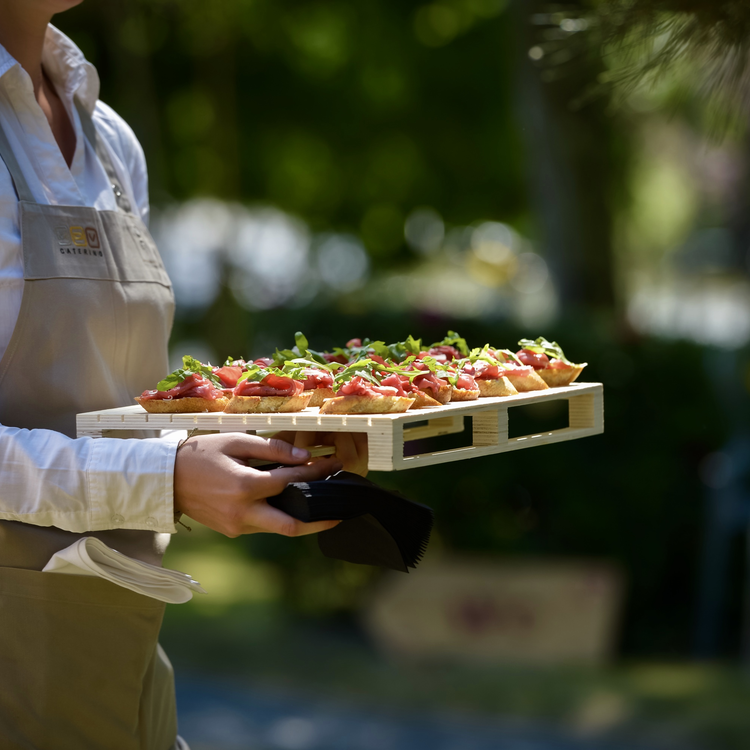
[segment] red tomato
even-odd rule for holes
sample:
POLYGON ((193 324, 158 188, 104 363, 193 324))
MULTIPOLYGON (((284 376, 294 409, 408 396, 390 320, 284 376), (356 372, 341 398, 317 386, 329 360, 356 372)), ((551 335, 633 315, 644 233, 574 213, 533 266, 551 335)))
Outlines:
POLYGON ((242 367, 238 366, 225 366, 214 370, 214 371, 226 388, 234 388, 236 385, 239 378, 242 374, 242 367))

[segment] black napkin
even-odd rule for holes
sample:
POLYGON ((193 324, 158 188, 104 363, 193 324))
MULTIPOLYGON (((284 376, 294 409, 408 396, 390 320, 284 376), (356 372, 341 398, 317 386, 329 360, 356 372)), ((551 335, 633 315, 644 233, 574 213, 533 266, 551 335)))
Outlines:
POLYGON ((382 566, 406 572, 409 567, 415 568, 425 551, 433 524, 433 510, 427 506, 410 501, 396 492, 387 490, 364 478, 342 470, 322 481, 290 484, 281 494, 268 498, 269 504, 304 522, 327 520, 343 520, 337 526, 318 535, 319 547, 325 556, 355 563, 382 566))

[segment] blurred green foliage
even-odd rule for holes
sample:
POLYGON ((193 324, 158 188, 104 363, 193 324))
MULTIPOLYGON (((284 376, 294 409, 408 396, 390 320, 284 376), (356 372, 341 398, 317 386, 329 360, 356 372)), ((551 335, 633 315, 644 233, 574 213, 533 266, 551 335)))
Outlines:
POLYGON ((132 125, 144 146, 150 167, 154 203, 203 195, 270 203, 304 218, 314 230, 335 228, 361 233, 376 263, 390 264, 409 253, 402 238, 404 215, 418 205, 436 205, 451 223, 468 223, 480 217, 503 217, 521 222, 527 213, 518 128, 512 116, 512 38, 504 0, 457 0, 427 4, 411 0, 358 2, 324 1, 216 0, 208 4, 194 0, 112 0, 106 3, 86 3, 57 19, 62 29, 71 35, 101 72, 102 96, 132 125))
MULTIPOLYGON (((404 217, 417 206, 434 206, 451 227, 484 219, 507 222, 536 239, 561 286, 564 315, 547 331, 522 330, 505 320, 449 320, 437 314, 394 315, 358 307, 351 297, 310 304, 302 309, 244 310, 227 289, 203 313, 178 311, 173 340, 207 341, 219 355, 260 355, 290 342, 301 327, 315 348, 333 347, 357 335, 398 341, 410 333, 434 341, 456 328, 473 343, 512 346, 522 336, 557 338, 571 358, 591 363, 583 379, 605 382, 606 431, 604 436, 495 457, 373 477, 436 509, 436 545, 472 554, 604 557, 621 563, 630 584, 621 638, 624 653, 685 654, 689 648, 705 493, 698 477, 699 461, 726 439, 726 421, 716 402, 698 345, 640 339, 619 322, 611 253, 615 212, 629 201, 624 179, 631 149, 629 123, 606 114, 604 101, 570 103, 602 70, 595 53, 582 55, 577 76, 545 80, 528 62, 528 13, 544 3, 496 0, 282 0, 114 0, 87 2, 56 20, 99 68, 103 98, 130 122, 147 152, 154 206, 204 195, 248 203, 270 203, 304 219, 314 231, 347 231, 362 237, 376 271, 407 263, 419 274, 418 256, 404 243, 404 217)), ((293 540, 258 535, 231 542, 279 566, 288 607, 314 614, 352 613, 379 572, 322 559, 313 539, 293 540)))

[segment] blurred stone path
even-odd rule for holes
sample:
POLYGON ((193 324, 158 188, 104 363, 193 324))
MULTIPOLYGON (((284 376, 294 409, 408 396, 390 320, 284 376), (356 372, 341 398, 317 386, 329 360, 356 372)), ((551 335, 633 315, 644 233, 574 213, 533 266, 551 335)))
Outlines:
POLYGON ((188 676, 183 673, 178 679, 177 695, 181 734, 189 743, 192 750, 698 750, 692 744, 667 736, 645 740, 630 736, 623 738, 581 737, 570 731, 534 722, 505 720, 456 713, 402 712, 347 703, 327 697, 268 691, 195 675, 188 676))

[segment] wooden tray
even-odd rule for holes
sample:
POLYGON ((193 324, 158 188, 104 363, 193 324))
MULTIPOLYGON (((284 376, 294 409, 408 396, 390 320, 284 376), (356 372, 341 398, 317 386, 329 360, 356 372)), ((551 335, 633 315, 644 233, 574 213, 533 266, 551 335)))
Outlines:
POLYGON ((393 471, 482 456, 581 438, 603 432, 603 386, 597 383, 580 383, 565 387, 526 393, 504 398, 482 398, 472 402, 458 402, 439 407, 421 409, 400 414, 358 415, 319 415, 317 407, 290 414, 149 414, 137 405, 85 413, 77 415, 77 433, 79 437, 118 437, 118 431, 181 429, 209 432, 241 431, 252 433, 284 430, 368 433, 369 453, 369 469, 375 471, 393 471), (568 426, 553 431, 510 438, 508 434, 508 409, 519 406, 557 400, 568 401, 568 426), (471 443, 463 447, 404 456, 404 444, 410 441, 464 432, 466 415, 471 417, 471 443))

